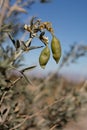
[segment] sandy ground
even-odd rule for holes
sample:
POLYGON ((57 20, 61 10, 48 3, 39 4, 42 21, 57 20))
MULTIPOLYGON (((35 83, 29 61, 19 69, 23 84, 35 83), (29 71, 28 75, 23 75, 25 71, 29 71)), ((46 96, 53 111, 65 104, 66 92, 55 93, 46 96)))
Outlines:
POLYGON ((73 122, 73 121, 68 123, 64 129, 62 130, 87 130, 87 114, 85 115, 84 115, 78 119, 78 121, 73 122))

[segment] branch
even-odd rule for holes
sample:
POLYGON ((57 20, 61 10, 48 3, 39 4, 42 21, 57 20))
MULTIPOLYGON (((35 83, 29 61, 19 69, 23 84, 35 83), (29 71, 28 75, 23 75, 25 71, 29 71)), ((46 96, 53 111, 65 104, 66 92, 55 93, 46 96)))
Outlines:
POLYGON ((8 12, 7 17, 10 17, 13 12, 15 11, 19 12, 26 13, 28 12, 20 6, 19 6, 16 4, 14 4, 11 8, 10 6, 10 10, 8 12))
POLYGON ((9 7, 9 0, 4 0, 4 1, 0 14, 0 28, 1 26, 4 22, 5 17, 6 19, 6 14, 7 10, 9 7))

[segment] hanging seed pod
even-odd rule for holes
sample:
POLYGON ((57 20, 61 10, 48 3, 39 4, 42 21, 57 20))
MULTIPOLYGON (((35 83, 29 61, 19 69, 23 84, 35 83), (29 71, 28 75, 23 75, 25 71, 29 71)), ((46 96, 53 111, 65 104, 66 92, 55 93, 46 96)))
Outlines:
POLYGON ((61 49, 60 42, 53 34, 53 37, 51 43, 51 48, 54 60, 56 61, 57 64, 61 56, 61 49))
POLYGON ((39 58, 39 63, 42 68, 46 68, 45 67, 50 57, 50 50, 47 45, 42 51, 39 58))

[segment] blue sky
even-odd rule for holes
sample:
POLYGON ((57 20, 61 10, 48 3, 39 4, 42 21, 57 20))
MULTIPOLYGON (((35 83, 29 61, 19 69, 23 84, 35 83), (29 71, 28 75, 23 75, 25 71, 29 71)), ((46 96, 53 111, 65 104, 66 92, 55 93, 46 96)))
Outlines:
MULTIPOLYGON (((69 45, 75 43, 73 42, 77 42, 79 44, 86 44, 87 46, 87 0, 52 0, 52 2, 50 3, 42 4, 38 2, 37 2, 34 4, 32 6, 29 10, 29 17, 36 16, 44 21, 50 21, 52 24, 55 31, 56 38, 57 37, 58 37, 61 43, 62 51, 62 55, 64 55, 64 51, 67 51, 69 47, 69 45)), ((37 64, 38 66, 36 70, 37 71, 38 69, 38 72, 45 73, 50 71, 54 71, 58 68, 59 64, 56 64, 54 60, 51 58, 47 65, 45 70, 42 70, 39 66, 38 61, 38 56, 40 55, 41 49, 39 50, 31 51, 28 55, 27 53, 25 58, 27 66, 28 65, 35 64, 37 64), (28 60, 28 58, 29 59, 29 63, 28 60), (30 60, 29 58, 30 57, 30 60)), ((79 72, 83 73, 83 75, 87 73, 87 70, 84 68, 87 68, 87 58, 81 58, 77 63, 77 64, 70 65, 70 68, 68 65, 68 69, 66 66, 66 68, 68 72, 71 71, 71 73, 74 72, 81 73, 79 72)), ((32 44, 36 44, 36 43, 41 45, 41 41, 40 43, 37 39, 35 40, 34 40, 32 44)), ((51 40, 51 35, 48 34, 49 39, 51 40)), ((61 58, 60 63, 62 59, 63 58, 61 58)), ((51 56, 52 58, 52 55, 51 56)))

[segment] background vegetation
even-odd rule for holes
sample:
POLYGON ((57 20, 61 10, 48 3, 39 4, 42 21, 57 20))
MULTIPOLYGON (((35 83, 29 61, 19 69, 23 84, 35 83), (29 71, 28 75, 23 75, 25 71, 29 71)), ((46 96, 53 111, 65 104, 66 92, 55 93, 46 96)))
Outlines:
MULTIPOLYGON (((15 40, 16 38, 11 38, 9 34, 11 33, 14 37, 16 37, 20 32, 24 33, 22 39, 25 35, 23 28, 24 21, 19 20, 19 15, 23 15, 23 13, 27 13, 27 9, 35 3, 35 0, 18 0, 14 1, 10 0, 1 0, 0 13, 0 130, 56 130, 65 128, 65 125, 69 122, 73 120, 77 121, 78 117, 83 114, 86 110, 87 96, 87 81, 84 81, 77 84, 63 78, 59 73, 63 66, 68 65, 71 63, 75 63, 81 56, 85 56, 87 52, 87 46, 79 45, 73 44, 75 45, 70 46, 70 50, 64 54, 61 64, 59 65, 58 72, 51 73, 46 76, 47 77, 37 78, 36 76, 32 76, 31 79, 28 77, 19 70, 19 67, 24 65, 22 64, 24 60, 22 56, 18 57, 14 62, 15 51, 16 53, 16 51, 13 46, 9 45, 8 38, 9 38, 9 36, 13 43, 20 43, 19 40, 15 40)), ((27 68, 23 71, 34 68, 36 66, 32 66, 27 68)), ((41 0, 39 1, 43 3, 45 2, 49 2, 50 1, 41 0)), ((27 20, 26 18, 25 21, 27 20)))

